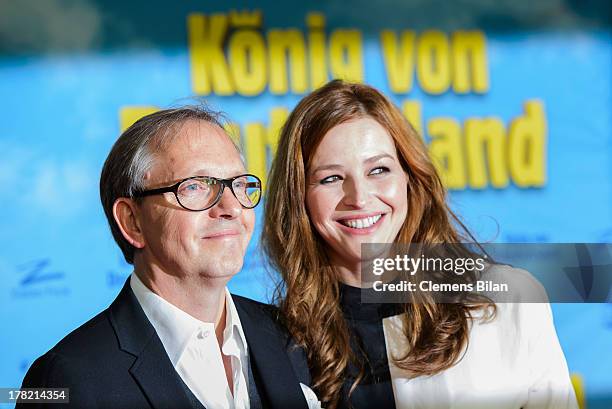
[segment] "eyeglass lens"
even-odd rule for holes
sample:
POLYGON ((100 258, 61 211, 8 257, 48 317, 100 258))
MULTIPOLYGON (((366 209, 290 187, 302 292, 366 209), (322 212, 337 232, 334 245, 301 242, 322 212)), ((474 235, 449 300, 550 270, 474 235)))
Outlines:
MULTIPOLYGON (((180 202, 183 206, 191 210, 201 210, 212 206, 217 198, 222 187, 223 183, 212 178, 201 177, 187 180, 180 184, 177 190, 177 195, 180 202)), ((232 187, 235 196, 241 205, 246 208, 251 208, 258 204, 261 193, 260 183, 254 176, 246 175, 233 180, 232 187)))

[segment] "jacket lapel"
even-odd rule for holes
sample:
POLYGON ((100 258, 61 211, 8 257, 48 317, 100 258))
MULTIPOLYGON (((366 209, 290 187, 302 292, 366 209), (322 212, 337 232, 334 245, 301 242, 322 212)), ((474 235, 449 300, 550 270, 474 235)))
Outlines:
POLYGON ((287 337, 281 332, 268 314, 262 310, 261 305, 249 300, 244 300, 237 296, 233 296, 249 349, 249 358, 252 364, 252 372, 258 381, 258 385, 264 389, 259 395, 265 395, 271 408, 283 409, 290 408, 309 408, 287 355, 287 337))
POLYGON ((109 308, 109 318, 118 338, 121 349, 135 357, 135 362, 129 371, 139 385, 153 408, 186 408, 192 406, 182 381, 173 366, 162 344, 153 327, 147 318, 131 289, 128 278, 122 290, 117 298, 109 308))

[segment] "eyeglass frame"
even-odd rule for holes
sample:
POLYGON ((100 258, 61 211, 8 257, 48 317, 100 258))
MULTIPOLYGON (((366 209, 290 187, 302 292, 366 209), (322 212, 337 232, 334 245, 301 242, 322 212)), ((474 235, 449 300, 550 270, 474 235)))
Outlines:
POLYGON ((262 186, 261 179, 257 176, 253 174, 242 174, 237 176, 225 179, 201 175, 188 177, 179 181, 173 185, 169 186, 141 191, 134 194, 133 197, 138 198, 171 192, 174 194, 178 204, 183 208, 189 211, 195 211, 193 212, 204 211, 210 209, 219 203, 226 186, 229 188, 233 195, 241 206, 246 209, 253 209, 260 203, 262 194, 262 186), (221 188, 210 206, 197 210, 187 208, 186 206, 182 204, 178 196, 178 187, 186 181, 199 178, 206 178, 214 180, 221 184, 221 188), (250 176, 256 179, 259 186, 260 194, 257 203, 251 207, 244 206, 238 198, 232 187, 233 181, 243 176, 250 176))

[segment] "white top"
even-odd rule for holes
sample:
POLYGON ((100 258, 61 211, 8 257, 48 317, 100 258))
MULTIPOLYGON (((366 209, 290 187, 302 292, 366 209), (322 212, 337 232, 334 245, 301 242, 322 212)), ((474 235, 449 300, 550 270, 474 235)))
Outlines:
POLYGON ((130 281, 131 288, 160 339, 172 364, 184 382, 204 406, 211 409, 250 409, 248 391, 248 355, 246 339, 232 298, 227 288, 225 294, 226 320, 221 350, 216 338, 214 324, 200 321, 170 303, 148 289, 133 272, 130 281), (233 394, 229 387, 220 351, 231 359, 233 386, 233 394))
MULTIPOLYGON (((498 303, 496 317, 491 321, 474 320, 471 324, 469 343, 461 360, 452 367, 438 374, 409 379, 406 372, 393 364, 393 356, 399 357, 407 351, 406 338, 403 332, 403 322, 401 314, 382 319, 395 403, 398 409, 464 409, 492 408, 501 409, 539 409, 543 408, 558 409, 574 409, 578 407, 569 375, 567 364, 555 331, 551 309, 549 303, 519 303, 517 299, 515 303, 498 303)), ((531 288, 540 288, 536 291, 544 291, 528 272, 504 266, 495 268, 495 274, 502 274, 512 280, 531 281, 531 288)))

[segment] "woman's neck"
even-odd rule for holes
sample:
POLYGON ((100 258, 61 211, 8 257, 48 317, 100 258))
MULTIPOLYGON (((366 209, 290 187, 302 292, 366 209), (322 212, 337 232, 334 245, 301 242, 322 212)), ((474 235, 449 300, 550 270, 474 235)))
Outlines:
POLYGON ((342 259, 336 256, 332 255, 331 259, 331 263, 339 277, 340 281, 348 285, 355 287, 362 287, 361 272, 361 264, 359 261, 355 262, 351 262, 342 259))

